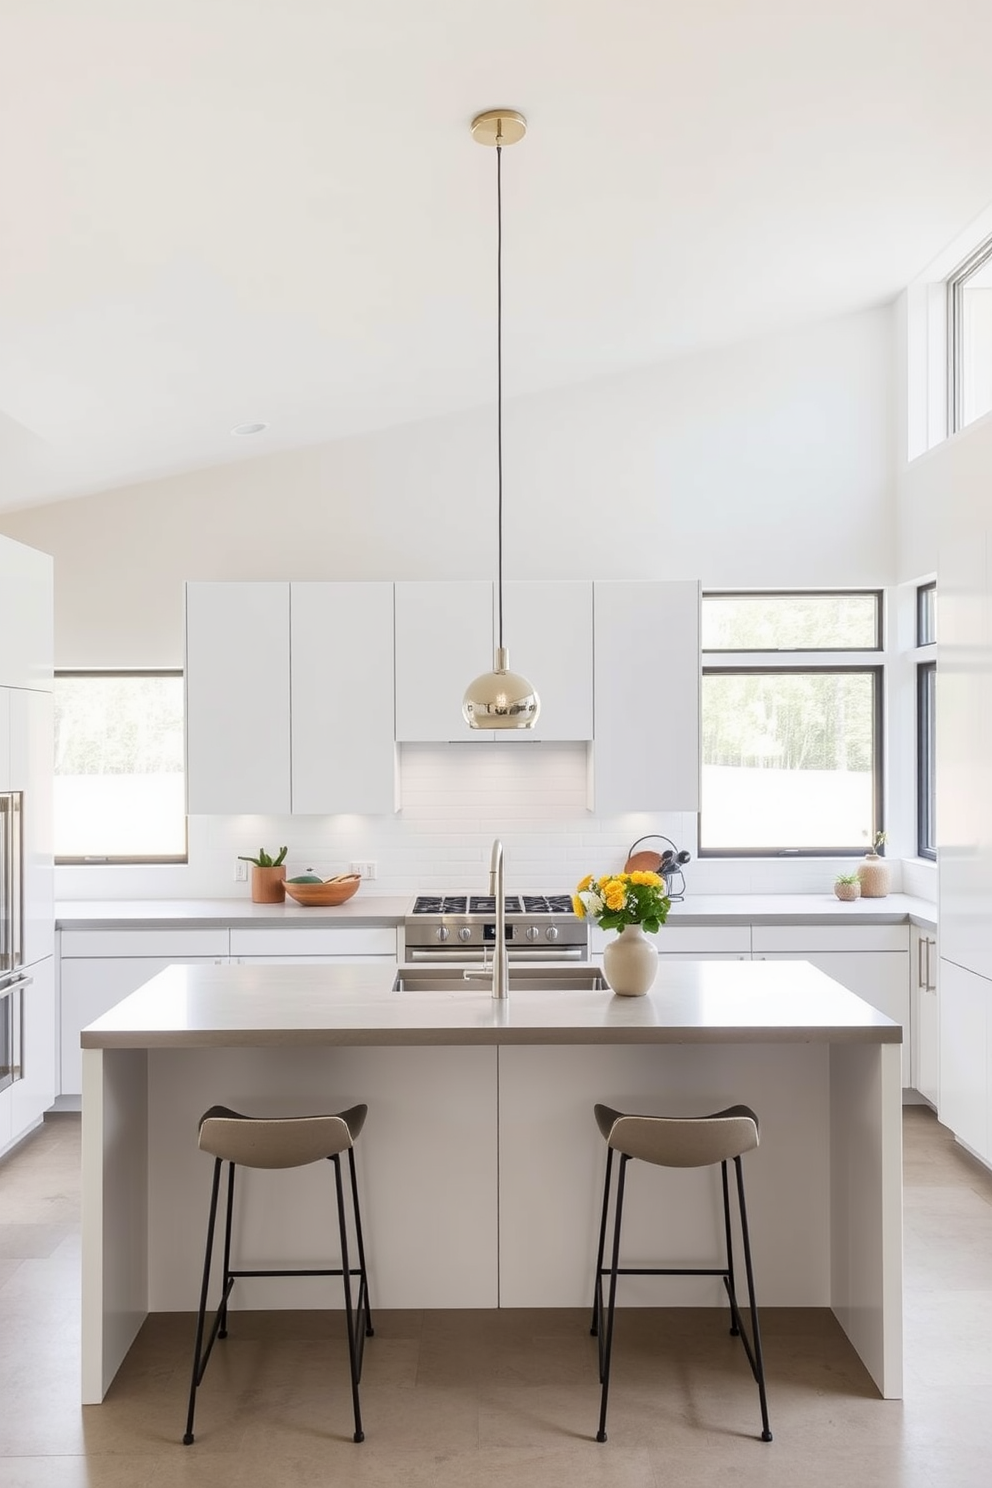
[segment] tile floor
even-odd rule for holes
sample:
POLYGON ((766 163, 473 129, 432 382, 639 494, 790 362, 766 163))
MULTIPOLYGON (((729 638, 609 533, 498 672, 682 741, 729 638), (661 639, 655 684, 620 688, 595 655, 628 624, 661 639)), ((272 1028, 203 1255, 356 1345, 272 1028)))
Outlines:
POLYGON ((198 1408, 196 1444, 182 1447, 192 1325, 190 1314, 150 1318, 102 1407, 78 1406, 79 1120, 72 1115, 54 1117, 0 1165, 0 1483, 5 1488, 284 1488, 339 1484, 346 1488, 720 1488, 986 1488, 992 1481, 992 1175, 956 1146, 926 1107, 905 1110, 906 1247, 906 1390, 903 1402, 883 1402, 835 1324, 824 1311, 765 1311, 764 1332, 773 1444, 762 1444, 756 1392, 740 1350, 719 1315, 683 1310, 624 1313, 618 1327, 608 1444, 595 1444, 598 1398, 594 1347, 585 1313, 568 1311, 481 1313, 377 1313, 362 1385, 367 1442, 353 1444, 340 1320, 313 1313, 246 1314, 212 1359, 198 1408))

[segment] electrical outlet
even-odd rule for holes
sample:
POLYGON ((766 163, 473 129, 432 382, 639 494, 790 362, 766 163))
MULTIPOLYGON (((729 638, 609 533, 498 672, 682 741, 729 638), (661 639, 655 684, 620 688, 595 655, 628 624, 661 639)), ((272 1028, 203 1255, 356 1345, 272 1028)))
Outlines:
POLYGON ((247 882, 248 878, 248 864, 238 858, 235 863, 234 878, 235 882, 247 882))
POLYGON ((351 871, 360 875, 363 880, 375 880, 377 875, 377 864, 373 861, 353 861, 351 865, 351 871))

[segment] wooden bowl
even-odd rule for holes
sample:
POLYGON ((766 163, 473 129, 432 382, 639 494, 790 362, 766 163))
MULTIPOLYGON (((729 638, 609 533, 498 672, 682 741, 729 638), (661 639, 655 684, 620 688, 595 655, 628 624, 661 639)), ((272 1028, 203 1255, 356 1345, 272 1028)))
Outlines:
POLYGON ((353 896, 357 891, 361 881, 358 874, 319 883, 285 883, 285 892, 302 906, 334 906, 342 904, 353 896))

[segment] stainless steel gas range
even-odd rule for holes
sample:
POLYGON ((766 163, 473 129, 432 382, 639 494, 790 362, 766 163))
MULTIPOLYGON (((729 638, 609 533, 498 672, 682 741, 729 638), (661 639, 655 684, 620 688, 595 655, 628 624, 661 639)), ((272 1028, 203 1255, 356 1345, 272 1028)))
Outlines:
MULTIPOLYGON (((419 895, 404 922, 406 962, 490 962, 496 941, 496 903, 494 895, 419 895)), ((570 895, 525 895, 506 895, 505 936, 509 961, 570 960, 585 961, 589 959, 588 923, 575 915, 570 895)))

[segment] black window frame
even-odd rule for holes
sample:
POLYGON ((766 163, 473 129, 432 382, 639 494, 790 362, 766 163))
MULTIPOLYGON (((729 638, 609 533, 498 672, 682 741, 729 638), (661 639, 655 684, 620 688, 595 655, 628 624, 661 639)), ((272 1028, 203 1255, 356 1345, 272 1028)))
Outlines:
MULTIPOLYGON (((846 673, 869 675, 872 679, 873 758, 872 767, 872 839, 885 830, 884 811, 885 789, 885 592, 882 588, 853 586, 842 588, 744 590, 716 589, 703 591, 702 603, 711 598, 738 598, 742 599, 827 597, 835 598, 872 596, 876 604, 873 645, 857 647, 830 646, 785 648, 773 650, 735 648, 702 651, 702 656, 751 658, 746 661, 701 665, 701 684, 708 674, 764 675, 846 673), (817 662, 812 658, 845 655, 879 658, 856 665, 833 662, 817 662), (799 658, 811 658, 805 665, 799 658)), ((702 802, 698 816, 697 844, 699 857, 713 860, 799 858, 858 858, 864 855, 865 843, 841 849, 835 846, 759 848, 704 848, 702 802)))
MULTIPOLYGON (((189 860, 189 814, 184 811, 183 820, 184 849, 181 855, 93 855, 54 856, 54 866, 85 867, 147 865, 187 865, 189 860)), ((56 668, 53 675, 56 680, 63 677, 73 678, 90 677, 99 679, 153 677, 184 678, 183 668, 168 667, 140 668, 117 667, 104 668, 66 667, 56 668)))

